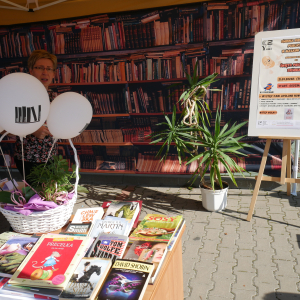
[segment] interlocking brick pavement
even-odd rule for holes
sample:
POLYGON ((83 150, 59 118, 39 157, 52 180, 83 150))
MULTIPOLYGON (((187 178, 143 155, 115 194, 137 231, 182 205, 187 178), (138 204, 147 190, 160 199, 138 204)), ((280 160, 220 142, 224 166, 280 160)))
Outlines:
MULTIPOLYGON (((75 208, 99 206, 105 201, 116 199, 143 200, 141 219, 148 213, 160 213, 172 215, 182 214, 186 221, 186 229, 182 241, 184 294, 184 300, 223 300, 227 299, 242 300, 281 300, 300 299, 300 191, 298 196, 288 196, 282 191, 259 191, 252 222, 245 221, 248 211, 253 191, 249 189, 230 189, 228 195, 228 206, 223 212, 208 212, 202 207, 200 190, 196 188, 191 190, 180 187, 156 187, 116 185, 85 185, 90 193, 79 195, 75 208)), ((8 229, 9 225, 1 215, 0 228, 1 232, 8 229)))

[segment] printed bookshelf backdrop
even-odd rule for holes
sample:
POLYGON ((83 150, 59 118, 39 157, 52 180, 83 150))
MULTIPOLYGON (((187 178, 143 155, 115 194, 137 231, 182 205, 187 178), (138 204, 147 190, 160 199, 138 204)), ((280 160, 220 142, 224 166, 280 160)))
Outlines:
MULTIPOLYGON (((27 58, 34 49, 44 49, 57 55, 59 61, 55 79, 51 89, 55 95, 69 90, 83 94, 92 103, 94 116, 90 125, 81 135, 73 139, 77 149, 82 171, 136 173, 166 173, 185 174, 195 171, 195 165, 179 165, 174 150, 169 156, 166 163, 161 163, 155 156, 159 146, 149 145, 148 134, 159 129, 156 124, 164 120, 163 112, 171 113, 174 103, 181 110, 178 100, 184 88, 167 88, 174 83, 187 83, 184 70, 191 74, 197 62, 197 75, 204 77, 214 72, 219 72, 219 81, 213 84, 212 88, 219 88, 223 92, 209 92, 206 100, 214 114, 218 106, 222 107, 223 122, 229 120, 241 122, 248 119, 250 99, 254 40, 255 32, 284 29, 299 27, 299 0, 288 1, 260 0, 256 1, 207 2, 198 4, 113 14, 95 15, 81 18, 4 27, 0 27, 0 77, 13 72, 27 72, 27 58)), ((244 161, 237 161, 248 171, 258 171, 264 146, 264 140, 244 137, 244 141, 254 144, 244 161)), ((277 174, 281 167, 281 140, 271 146, 265 173, 277 174)), ((11 166, 15 167, 13 155, 14 149, 13 139, 9 137, 1 144, 11 166)), ((70 161, 70 165, 74 163, 72 150, 63 139, 59 144, 59 152, 70 161)), ((239 135, 247 134, 247 125, 239 131, 239 135)), ((4 165, 2 156, 0 158, 0 165, 4 165)))

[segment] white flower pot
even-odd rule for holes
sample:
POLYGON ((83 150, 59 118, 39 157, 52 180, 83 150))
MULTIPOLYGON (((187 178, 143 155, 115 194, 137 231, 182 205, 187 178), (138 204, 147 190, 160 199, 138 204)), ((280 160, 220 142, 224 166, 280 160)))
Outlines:
POLYGON ((219 211, 225 209, 227 205, 227 197, 228 187, 225 188, 221 190, 212 190, 200 187, 202 196, 202 204, 205 209, 209 211, 219 211))

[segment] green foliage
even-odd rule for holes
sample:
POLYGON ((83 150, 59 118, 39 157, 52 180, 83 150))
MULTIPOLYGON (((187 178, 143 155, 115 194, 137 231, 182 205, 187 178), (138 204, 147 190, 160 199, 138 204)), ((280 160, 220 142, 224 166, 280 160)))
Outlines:
MULTIPOLYGON (((229 122, 221 129, 221 111, 217 110, 215 123, 214 134, 210 132, 209 125, 209 121, 210 111, 204 98, 207 89, 210 84, 216 81, 215 78, 219 74, 215 73, 201 80, 196 75, 197 66, 195 66, 193 76, 186 74, 189 84, 188 88, 182 93, 179 100, 186 107, 190 98, 196 102, 192 121, 197 124, 187 125, 183 121, 185 110, 177 120, 176 106, 173 107, 172 119, 164 115, 166 121, 159 124, 161 126, 165 126, 163 130, 148 135, 152 140, 151 144, 163 143, 156 156, 166 159, 170 149, 171 143, 175 143, 179 161, 181 165, 183 160, 188 160, 188 164, 198 159, 198 167, 192 177, 191 185, 200 174, 202 184, 204 182, 204 176, 206 171, 210 168, 210 181, 212 189, 215 189, 215 183, 223 188, 219 167, 218 163, 223 165, 235 185, 237 186, 233 173, 238 172, 243 173, 245 170, 239 166, 229 155, 238 157, 245 155, 239 151, 245 147, 252 147, 249 145, 240 141, 244 136, 236 138, 234 136, 239 128, 245 125, 247 121, 237 125, 235 123, 229 129, 229 122), (198 154, 198 147, 204 147, 204 152, 198 154)), ((221 91, 216 89, 211 89, 214 91, 221 91)))
MULTIPOLYGON (((214 134, 211 133, 204 122, 199 129, 202 133, 202 138, 199 134, 194 142, 189 143, 196 146, 204 147, 205 150, 188 161, 188 164, 196 160, 201 160, 201 164, 197 168, 205 168, 200 180, 203 180, 205 173, 210 166, 210 181, 212 189, 215 189, 215 182, 222 188, 223 188, 219 164, 223 165, 234 184, 237 186, 233 173, 241 173, 244 177, 245 170, 238 165, 231 156, 240 157, 247 156, 239 151, 246 147, 250 147, 252 146, 239 141, 245 136, 234 137, 238 129, 245 125, 248 122, 243 122, 239 124, 234 123, 230 128, 229 122, 225 124, 223 128, 221 128, 221 111, 217 110, 216 116, 214 134)), ((195 175, 200 170, 196 170, 195 175)))
POLYGON ((58 156, 53 156, 53 160, 51 160, 44 168, 44 164, 39 165, 33 168, 28 178, 32 180, 33 186, 46 200, 55 202, 55 193, 64 191, 67 192, 71 191, 73 189, 73 185, 70 181, 76 177, 75 170, 76 166, 72 165, 73 172, 69 173, 67 160, 60 155, 58 156))

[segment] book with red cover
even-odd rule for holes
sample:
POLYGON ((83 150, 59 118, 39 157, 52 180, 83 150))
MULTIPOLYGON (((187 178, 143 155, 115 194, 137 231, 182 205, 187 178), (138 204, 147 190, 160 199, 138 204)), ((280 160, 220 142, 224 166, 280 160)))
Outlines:
POLYGON ((13 284, 17 284, 25 286, 34 286, 58 289, 63 289, 71 277, 73 272, 77 266, 90 240, 90 238, 78 236, 69 236, 48 234, 41 237, 13 275, 9 283, 13 284))

